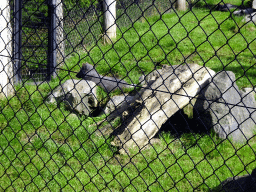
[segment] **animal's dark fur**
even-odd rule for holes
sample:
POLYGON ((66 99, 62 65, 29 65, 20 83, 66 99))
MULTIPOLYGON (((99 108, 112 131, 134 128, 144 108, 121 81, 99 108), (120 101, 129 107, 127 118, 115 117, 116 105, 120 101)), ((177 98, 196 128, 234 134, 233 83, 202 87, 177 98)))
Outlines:
POLYGON ((118 88, 121 89, 125 88, 129 88, 134 87, 134 85, 130 85, 126 82, 115 77, 109 77, 100 75, 92 65, 88 63, 84 64, 83 63, 81 70, 77 73, 76 77, 95 82, 98 85, 105 89, 105 91, 110 92, 118 88))

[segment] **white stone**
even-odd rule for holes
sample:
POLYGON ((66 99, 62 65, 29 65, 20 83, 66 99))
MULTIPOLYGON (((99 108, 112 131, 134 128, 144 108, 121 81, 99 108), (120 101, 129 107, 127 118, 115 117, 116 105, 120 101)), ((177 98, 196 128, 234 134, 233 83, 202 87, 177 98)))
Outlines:
POLYGON ((252 7, 254 9, 256 9, 256 0, 253 0, 252 7))
POLYGON ((70 79, 65 82, 56 88, 49 94, 47 98, 47 102, 52 103, 56 103, 64 102, 64 103, 68 108, 77 112, 81 114, 87 115, 91 112, 91 108, 93 107, 97 107, 98 103, 97 96, 97 87, 95 83, 91 81, 70 79))
POLYGON ((116 110, 120 107, 122 106, 120 105, 128 105, 132 103, 134 98, 133 96, 119 95, 117 96, 112 97, 108 103, 106 105, 103 111, 104 114, 108 114, 116 110))
POLYGON ((246 15, 244 19, 243 18, 243 22, 252 22, 256 23, 256 13, 251 13, 253 14, 246 15))
POLYGON ((150 139, 156 134, 164 123, 175 113, 189 103, 190 99, 197 95, 200 90, 208 84, 208 80, 211 79, 215 72, 208 68, 200 66, 196 64, 189 64, 185 65, 179 65, 174 68, 170 67, 162 70, 160 74, 161 77, 157 78, 150 86, 142 89, 137 97, 141 100, 141 107, 139 107, 134 112, 131 118, 127 120, 124 124, 123 130, 120 134, 116 136, 112 144, 121 147, 120 153, 127 153, 129 149, 135 147, 142 148, 149 143, 150 139))

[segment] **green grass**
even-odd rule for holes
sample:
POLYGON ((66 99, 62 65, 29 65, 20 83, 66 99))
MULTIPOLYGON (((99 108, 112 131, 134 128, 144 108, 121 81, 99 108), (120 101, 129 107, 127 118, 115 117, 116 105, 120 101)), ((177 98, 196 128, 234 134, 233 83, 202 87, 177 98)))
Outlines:
POLYGON ((161 67, 162 64, 176 65, 185 63, 196 63, 210 68, 216 71, 229 70, 235 72, 239 87, 251 87, 256 84, 254 76, 256 60, 254 54, 256 50, 255 34, 256 28, 254 24, 244 24, 239 17, 230 17, 230 13, 214 12, 209 13, 209 10, 193 10, 193 12, 179 13, 178 17, 175 13, 152 17, 145 21, 135 23, 132 28, 122 28, 118 33, 118 37, 113 45, 104 46, 100 44, 91 47, 87 52, 73 53, 73 57, 68 59, 66 69, 74 71, 79 71, 81 64, 87 62, 96 65, 96 69, 102 74, 106 75, 110 75, 110 69, 112 74, 123 78, 130 83, 138 83, 139 76, 143 73, 148 73, 157 67, 161 67))
MULTIPOLYGON (((179 139, 175 138, 168 133, 162 133, 161 142, 154 144, 152 148, 139 152, 133 151, 130 156, 117 154, 118 149, 110 145, 112 138, 99 137, 95 135, 96 128, 95 123, 101 121, 104 117, 91 118, 72 114, 61 104, 59 108, 55 105, 46 103, 45 98, 49 92, 61 83, 70 78, 75 78, 75 72, 79 71, 82 63, 87 62, 95 64, 98 71, 104 75, 115 75, 131 83, 137 83, 140 76, 166 64, 173 65, 186 63, 197 63, 208 67, 216 71, 230 70, 235 73, 239 87, 251 87, 255 85, 255 58, 254 54, 256 50, 255 37, 255 24, 243 24, 240 18, 231 18, 230 13, 212 12, 202 9, 194 9, 193 12, 180 12, 178 16, 174 13, 142 19, 134 24, 132 28, 121 28, 118 32, 118 36, 114 44, 110 45, 97 44, 87 48, 87 52, 81 51, 73 52, 66 61, 57 78, 48 83, 36 86, 28 85, 21 85, 16 87, 16 93, 14 97, 0 101, 0 190, 13 191, 61 191, 81 191, 123 191, 168 191, 206 191, 215 187, 228 177, 250 173, 255 167, 255 161, 256 137, 251 138, 246 144, 233 144, 228 140, 220 140, 215 135, 185 134, 179 139)), ((100 93, 103 100, 107 95, 101 89, 100 93)))

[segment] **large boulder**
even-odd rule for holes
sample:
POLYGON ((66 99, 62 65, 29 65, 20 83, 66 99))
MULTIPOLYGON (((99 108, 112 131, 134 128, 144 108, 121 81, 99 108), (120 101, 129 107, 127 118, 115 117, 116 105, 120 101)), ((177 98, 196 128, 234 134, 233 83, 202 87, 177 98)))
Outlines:
MULTIPOLYGON (((118 96, 113 96, 108 102, 104 108, 103 110, 103 114, 107 114, 105 115, 112 113, 114 111, 115 111, 120 108, 121 105, 128 105, 134 102, 134 96, 124 95, 116 95, 118 96)), ((120 112, 122 111, 119 112, 121 113, 124 111, 120 112)))
POLYGON ((167 66, 161 70, 154 72, 155 75, 145 77, 148 86, 143 87, 139 93, 135 96, 136 102, 140 104, 130 115, 130 117, 125 120, 117 132, 117 135, 112 143, 114 145, 121 147, 120 153, 129 153, 128 150, 135 147, 140 149, 146 146, 159 130, 163 123, 164 123, 175 113, 189 103, 190 99, 196 95, 204 87, 215 73, 215 72, 208 68, 200 66, 196 64, 185 64, 187 65, 167 66))
POLYGON ((251 175, 249 174, 242 176, 231 177, 222 182, 219 186, 214 189, 214 191, 222 192, 226 191, 224 192, 255 192, 256 190, 256 169, 254 169, 251 175))
POLYGON ((235 82, 235 76, 233 72, 229 71, 222 71, 212 78, 212 82, 206 87, 202 90, 194 106, 194 117, 199 118, 200 120, 209 130, 213 128, 214 132, 216 132, 219 137, 223 139, 229 138, 236 142, 243 142, 249 139, 254 135, 256 118, 256 113, 255 111, 256 105, 254 97, 254 93, 252 89, 248 89, 244 91, 239 90, 235 82))
POLYGON ((251 21, 255 23, 256 23, 256 12, 255 12, 253 13, 252 13, 248 15, 246 15, 243 21, 246 22, 251 22, 251 21))
POLYGON ((50 103, 56 103, 64 102, 65 106, 70 109, 75 111, 81 114, 88 115, 89 115, 93 107, 97 107, 98 103, 96 90, 97 88, 95 83, 91 81, 70 79, 65 82, 56 88, 48 95, 47 100, 50 103))

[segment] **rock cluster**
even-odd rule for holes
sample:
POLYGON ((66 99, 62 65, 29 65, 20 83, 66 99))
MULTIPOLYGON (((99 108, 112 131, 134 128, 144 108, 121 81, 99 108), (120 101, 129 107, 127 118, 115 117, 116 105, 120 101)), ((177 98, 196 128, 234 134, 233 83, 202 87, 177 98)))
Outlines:
MULTIPOLYGON (((188 104, 192 99, 196 100, 193 109, 194 118, 199 120, 205 129, 212 130, 222 139, 229 139, 235 142, 244 142, 253 137, 255 131, 256 115, 256 104, 253 89, 248 88, 243 90, 239 90, 235 82, 236 81, 234 73, 229 71, 223 71, 216 74, 211 69, 194 64, 184 64, 186 65, 163 66, 163 68, 155 70, 145 76, 141 76, 139 80, 141 88, 136 94, 130 95, 121 95, 112 97, 105 107, 101 114, 105 113, 107 115, 106 120, 109 124, 120 116, 122 120, 121 125, 115 129, 112 125, 103 128, 101 133, 111 134, 115 136, 114 140, 112 144, 120 147, 120 152, 129 153, 129 149, 133 148, 137 148, 141 149, 148 145, 165 122, 178 111, 188 104)), ((48 95, 47 100, 51 103, 63 101, 66 107, 81 114, 89 115, 94 108, 98 107, 97 92, 97 83, 87 80, 72 80, 67 81, 55 89, 48 95)))
POLYGON ((133 113, 123 124, 120 128, 120 132, 115 138, 112 144, 120 147, 121 148, 120 152, 127 153, 128 149, 134 148, 138 147, 140 149, 146 146, 159 130, 164 123, 175 113, 189 103, 190 99, 194 97, 203 87, 207 85, 209 81, 215 73, 211 69, 194 64, 187 64, 185 65, 169 66, 159 71, 155 71, 148 75, 144 80, 148 85, 142 89, 135 97, 137 97, 137 102, 140 104, 133 113))

